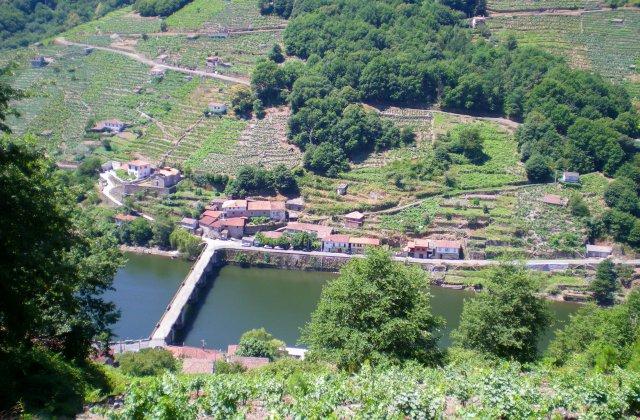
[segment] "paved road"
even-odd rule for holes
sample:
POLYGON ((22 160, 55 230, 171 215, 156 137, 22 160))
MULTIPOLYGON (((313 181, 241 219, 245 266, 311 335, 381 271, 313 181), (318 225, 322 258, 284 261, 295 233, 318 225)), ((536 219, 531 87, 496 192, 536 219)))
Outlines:
POLYGON ((55 43, 60 45, 71 46, 90 47, 95 49, 114 53, 126 56, 149 66, 161 68, 192 75, 201 76, 222 80, 228 82, 250 86, 249 79, 230 76, 199 70, 194 70, 181 67, 157 63, 154 61, 143 56, 142 54, 126 51, 119 49, 69 41, 63 38, 56 38, 55 43))
MULTIPOLYGON (((106 181, 107 185, 102 189, 102 193, 111 201, 118 206, 123 206, 123 203, 115 197, 112 193, 117 186, 113 181, 112 177, 107 173, 101 172, 99 177, 106 181)), ((150 221, 156 220, 153 217, 146 214, 140 213, 142 217, 150 221)))
MULTIPOLYGON (((251 247, 243 246, 241 242, 236 240, 231 240, 225 241, 205 238, 204 240, 214 249, 241 249, 267 252, 278 254, 301 254, 339 258, 362 258, 362 255, 356 255, 315 251, 307 252, 292 250, 280 250, 258 247, 251 247)), ((495 260, 456 260, 434 259, 421 259, 406 257, 396 256, 392 257, 395 261, 416 263, 426 265, 444 265, 464 267, 481 267, 500 264, 503 261, 495 260)), ((551 259, 529 260, 524 261, 525 265, 532 268, 550 265, 560 266, 565 265, 575 265, 598 264, 603 259, 591 258, 579 258, 577 259, 551 259)), ((640 259, 630 260, 625 260, 613 259, 613 262, 635 266, 640 266, 640 259)), ((516 263, 521 261, 513 261, 516 263)))

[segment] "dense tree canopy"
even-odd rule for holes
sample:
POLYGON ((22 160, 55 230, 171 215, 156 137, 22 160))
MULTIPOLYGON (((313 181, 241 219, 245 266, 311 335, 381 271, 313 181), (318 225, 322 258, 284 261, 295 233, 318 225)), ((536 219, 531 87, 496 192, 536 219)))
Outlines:
POLYGON ((352 108, 359 102, 427 105, 438 101, 444 108, 470 113, 495 114, 526 121, 517 134, 524 162, 536 153, 545 156, 554 168, 586 172, 598 170, 610 175, 632 158, 633 152, 628 146, 628 137, 640 133, 639 119, 624 88, 610 84, 598 75, 571 69, 560 59, 536 49, 519 47, 512 39, 496 45, 474 35, 465 25, 464 17, 484 12, 484 1, 449 1, 301 0, 278 7, 276 3, 260 2, 264 14, 290 9, 291 18, 283 37, 287 54, 307 60, 306 65, 292 60, 281 66, 270 60, 258 64, 251 79, 257 94, 264 102, 290 102, 293 113, 290 123, 290 140, 303 148, 331 141, 333 146, 308 152, 309 169, 324 173, 346 169, 345 158, 354 159, 355 154, 402 144, 393 129, 374 129, 385 124, 377 116, 352 108), (366 131, 361 127, 375 127, 366 131), (332 166, 328 159, 336 159, 332 166))
POLYGON ((192 1, 193 0, 134 0, 133 8, 143 16, 167 16, 173 13, 192 1))
POLYGON ((434 363, 439 360, 440 352, 437 347, 438 330, 443 321, 431 314, 429 296, 425 289, 425 273, 417 267, 411 267, 392 261, 388 254, 380 250, 370 250, 365 259, 353 259, 342 269, 338 278, 328 283, 323 290, 317 308, 312 315, 311 321, 304 328, 301 340, 314 352, 335 362, 341 367, 353 370, 358 368, 366 359, 375 364, 385 361, 400 362, 412 359, 424 363, 434 363))
POLYGON ((537 288, 524 268, 512 266, 503 266, 496 269, 487 288, 471 299, 465 302, 459 327, 454 331, 453 336, 456 345, 464 348, 481 351, 502 358, 517 360, 522 362, 533 361, 537 356, 537 346, 539 340, 550 322, 550 315, 545 301, 536 295, 537 288))
POLYGON ((67 0, 52 0, 48 1, 36 0, 8 0, 0 2, 0 49, 22 47, 49 37, 81 23, 101 16, 114 9, 131 2, 131 0, 85 0, 81 1, 67 0))

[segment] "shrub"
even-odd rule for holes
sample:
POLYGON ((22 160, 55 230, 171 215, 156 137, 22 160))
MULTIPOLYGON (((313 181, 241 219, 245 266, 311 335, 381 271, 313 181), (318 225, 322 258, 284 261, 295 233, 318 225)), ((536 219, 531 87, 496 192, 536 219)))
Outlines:
POLYGON ((143 349, 138 352, 129 352, 121 354, 117 359, 120 365, 122 372, 128 375, 135 376, 156 376, 166 371, 173 372, 177 371, 178 367, 178 362, 168 350, 162 349, 149 349, 143 349))

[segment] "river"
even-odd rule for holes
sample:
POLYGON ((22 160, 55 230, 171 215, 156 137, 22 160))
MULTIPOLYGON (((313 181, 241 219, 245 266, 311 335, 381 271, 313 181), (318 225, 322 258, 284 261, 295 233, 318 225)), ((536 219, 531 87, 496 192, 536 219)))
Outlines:
MULTIPOLYGON (((199 303, 193 310, 191 319, 183 333, 184 345, 201 346, 204 339, 206 347, 225 349, 227 345, 237 343, 241 334, 248 329, 263 327, 292 347, 298 344, 299 330, 308 320, 317 303, 323 285, 336 275, 330 273, 290 271, 286 270, 226 266, 211 273, 213 278, 199 303)), ((119 338, 139 338, 148 336, 180 283, 188 272, 190 263, 155 256, 128 254, 128 262, 117 274, 114 283, 115 290, 106 295, 119 306, 122 315, 114 330, 119 338)), ((430 285, 432 311, 446 320, 441 346, 445 347, 450 344, 449 334, 458 324, 464 299, 473 296, 473 292, 453 290, 430 285)), ((560 302, 549 302, 556 321, 556 327, 562 325, 579 306, 575 304, 560 302)), ((552 330, 541 343, 541 348, 545 348, 552 335, 552 330)))

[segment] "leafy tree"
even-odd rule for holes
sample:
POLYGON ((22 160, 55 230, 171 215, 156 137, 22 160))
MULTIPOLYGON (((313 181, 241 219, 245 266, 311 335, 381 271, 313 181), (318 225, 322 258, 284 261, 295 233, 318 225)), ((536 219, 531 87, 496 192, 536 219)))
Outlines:
POLYGON ((637 365, 638 322, 640 318, 640 293, 636 289, 629 294, 626 302, 611 308, 601 308, 593 304, 587 305, 574 315, 561 331, 557 332, 547 351, 547 360, 554 365, 562 366, 570 363, 590 367, 598 365, 601 370, 608 370, 613 365, 623 366, 628 364, 634 369, 637 365))
POLYGON ((604 194, 604 198, 607 205, 621 211, 633 214, 640 214, 640 202, 636 191, 636 187, 632 180, 625 178, 615 180, 608 185, 604 194))
POLYGON ((239 116, 245 118, 250 117, 253 106, 253 95, 250 88, 240 85, 235 85, 230 89, 231 103, 231 107, 234 113, 239 116))
POLYGON ((241 336, 236 353, 238 356, 261 357, 265 357, 273 360, 280 356, 285 345, 284 342, 275 338, 263 328, 246 331, 242 336, 241 336))
POLYGON ((548 160, 539 154, 535 154, 528 159, 525 165, 528 180, 535 183, 546 182, 552 179, 553 171, 549 165, 548 160))
POLYGON ((260 119, 264 118, 266 114, 263 103, 260 99, 256 99, 253 103, 253 112, 256 118, 260 119))
POLYGON ((202 243, 200 239, 180 227, 176 227, 171 234, 169 238, 170 244, 173 249, 177 249, 181 253, 185 255, 190 259, 197 257, 200 252, 202 243))
POLYGON ((251 79, 251 85, 258 99, 262 100, 263 103, 268 104, 272 104, 281 102, 282 98, 281 94, 285 88, 284 83, 284 74, 277 64, 270 60, 259 60, 256 64, 251 79))
POLYGON ((484 140, 482 139, 480 130, 478 127, 470 126, 465 126, 458 134, 458 138, 453 150, 458 150, 471 161, 477 164, 485 158, 483 147, 484 140))
POLYGON ((285 61, 285 58, 280 44, 275 43, 268 55, 269 59, 276 63, 281 63, 285 61))
MULTIPOLYGON (((168 216, 164 215, 160 215, 156 217, 156 218, 152 226, 152 237, 155 245, 161 248, 168 248, 170 245, 170 236, 174 228, 174 224, 168 216)), ((202 211, 199 211, 198 214, 202 213, 202 211)))
POLYGON ((8 410, 20 400, 33 412, 41 409, 71 415, 82 401, 82 392, 77 392, 85 382, 79 367, 91 351, 93 341, 106 342, 110 336, 110 325, 117 320, 118 314, 113 304, 102 301, 101 294, 111 287, 114 274, 123 260, 114 237, 107 228, 77 206, 69 191, 58 183, 53 163, 31 147, 35 140, 30 138, 23 140, 0 138, 0 206, 3 215, 0 219, 0 241, 4 254, 0 264, 0 384, 0 410, 8 410), (58 405, 67 398, 72 406, 58 405))
POLYGON ((123 225, 123 229, 124 228, 128 229, 130 237, 132 243, 139 246, 146 246, 153 236, 153 232, 150 224, 148 220, 142 217, 139 217, 129 223, 123 225))
POLYGON ((190 0, 135 0, 133 7, 137 11, 143 16, 161 16, 165 17, 172 14, 190 2, 190 0))
POLYGON ((318 306, 312 315, 311 320, 303 329, 301 341, 309 346, 310 350, 337 363, 339 367, 354 371, 367 360, 373 363, 381 363, 385 361, 400 362, 411 360, 431 364, 439 362, 441 354, 437 346, 439 326, 444 322, 430 313, 429 296, 425 289, 425 275, 420 269, 393 262, 387 252, 371 249, 364 259, 353 259, 343 267, 339 277, 324 286, 318 306))
POLYGON ((465 301, 459 327, 452 333, 455 345, 460 347, 484 352, 502 358, 526 362, 533 361, 537 356, 537 345, 539 340, 550 322, 550 317, 546 302, 536 295, 537 288, 531 276, 521 267, 505 265, 494 270, 491 279, 486 288, 471 299, 465 301))
POLYGON ((347 159, 342 150, 338 147, 331 143, 323 143, 316 147, 309 147, 304 156, 304 166, 316 172, 323 174, 325 174, 330 177, 334 177, 338 175, 338 173, 348 168, 347 159))
POLYGON ((119 355, 117 359, 120 365, 122 372, 128 375, 135 376, 156 376, 165 372, 175 372, 179 366, 178 362, 168 350, 160 348, 147 348, 136 352, 127 352, 119 355))
POLYGON ((614 264, 609 260, 604 260, 598 264, 595 278, 590 284, 589 288, 593 293, 594 298, 599 305, 610 305, 614 303, 615 293, 619 289, 619 284, 614 264))
POLYGON ((574 194, 569 198, 568 206, 572 215, 579 217, 590 217, 590 212, 588 207, 580 194, 574 194))

